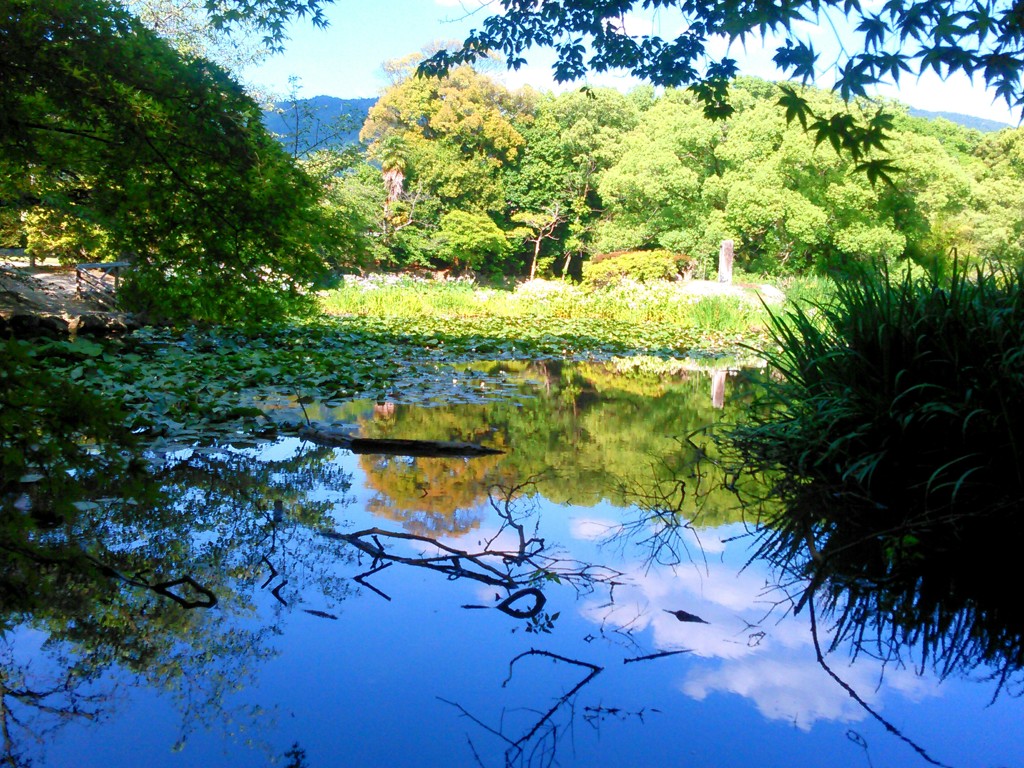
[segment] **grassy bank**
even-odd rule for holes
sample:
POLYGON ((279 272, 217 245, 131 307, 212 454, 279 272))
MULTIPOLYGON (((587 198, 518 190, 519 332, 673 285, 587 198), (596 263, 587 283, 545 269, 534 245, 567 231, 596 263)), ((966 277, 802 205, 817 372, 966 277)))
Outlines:
POLYGON ((322 306, 328 314, 380 317, 534 318, 556 320, 601 320, 627 324, 665 324, 689 331, 696 330, 722 334, 757 336, 765 329, 767 319, 756 290, 696 282, 690 283, 660 281, 649 283, 626 281, 608 287, 586 288, 562 281, 533 280, 508 289, 481 287, 470 281, 456 280, 437 281, 395 276, 378 276, 370 278, 347 278, 339 288, 322 294, 322 306))

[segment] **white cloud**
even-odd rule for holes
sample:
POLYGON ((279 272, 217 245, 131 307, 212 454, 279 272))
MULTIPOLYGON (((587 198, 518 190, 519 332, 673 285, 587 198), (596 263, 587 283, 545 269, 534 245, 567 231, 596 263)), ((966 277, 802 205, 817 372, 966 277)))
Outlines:
MULTIPOLYGON (((855 722, 867 718, 867 713, 818 666, 803 659, 751 658, 717 668, 704 667, 688 678, 680 687, 683 692, 699 701, 716 692, 735 693, 751 700, 762 715, 769 719, 789 722, 806 732, 819 720, 846 722, 855 722)), ((855 679, 856 668, 843 670, 843 675, 848 682, 859 683, 854 686, 867 690, 868 704, 878 697, 869 680, 855 679)))

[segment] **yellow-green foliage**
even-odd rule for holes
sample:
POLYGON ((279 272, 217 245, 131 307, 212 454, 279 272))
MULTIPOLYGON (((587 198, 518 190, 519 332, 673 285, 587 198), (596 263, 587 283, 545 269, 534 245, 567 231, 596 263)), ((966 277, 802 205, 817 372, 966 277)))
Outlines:
POLYGON ((57 209, 36 208, 26 213, 23 222, 24 230, 27 234, 26 248, 29 254, 41 259, 56 258, 63 264, 107 261, 114 257, 109 244, 109 234, 103 227, 84 218, 68 215, 57 209))
POLYGON ((681 276, 687 262, 686 258, 665 250, 654 250, 619 253, 603 258, 598 257, 583 266, 583 279, 586 284, 598 286, 613 284, 624 278, 628 278, 643 283, 659 280, 670 280, 677 279, 681 276))
POLYGON ((468 281, 437 281, 391 276, 378 276, 364 279, 350 278, 339 288, 321 295, 321 306, 328 314, 391 318, 492 318, 511 323, 518 319, 599 320, 639 329, 662 323, 678 332, 695 330, 703 334, 721 333, 760 336, 765 326, 765 314, 755 296, 702 295, 688 291, 684 282, 652 281, 648 283, 625 281, 606 286, 580 286, 558 280, 534 280, 520 284, 513 291, 479 287, 468 281))

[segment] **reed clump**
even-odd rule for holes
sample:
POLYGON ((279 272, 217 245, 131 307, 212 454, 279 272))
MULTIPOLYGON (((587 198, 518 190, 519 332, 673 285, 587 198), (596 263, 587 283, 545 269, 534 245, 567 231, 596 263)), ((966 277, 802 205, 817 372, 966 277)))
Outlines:
POLYGON ((766 407, 728 438, 744 465, 755 470, 777 470, 774 492, 785 504, 771 522, 770 554, 782 557, 811 543, 815 560, 826 560, 871 542, 885 569, 926 557, 933 563, 944 554, 959 558, 968 551, 991 552, 1001 545, 993 540, 1020 532, 1024 480, 1024 270, 954 267, 949 277, 892 275, 883 270, 839 283, 831 299, 796 306, 771 316, 771 332, 779 350, 769 355, 781 378, 769 387, 766 407))
POLYGON ((844 637, 885 656, 900 656, 899 648, 914 646, 944 674, 989 664, 999 687, 1024 684, 1018 677, 1024 663, 1024 603, 1006 597, 1004 582, 1016 581, 1024 517, 1024 269, 955 267, 947 278, 876 273, 839 283, 833 297, 771 314, 771 331, 778 349, 769 355, 780 376, 769 384, 760 410, 725 439, 747 471, 764 472, 776 504, 762 506, 758 554, 808 581, 796 609, 811 598, 831 615, 836 641, 844 637))

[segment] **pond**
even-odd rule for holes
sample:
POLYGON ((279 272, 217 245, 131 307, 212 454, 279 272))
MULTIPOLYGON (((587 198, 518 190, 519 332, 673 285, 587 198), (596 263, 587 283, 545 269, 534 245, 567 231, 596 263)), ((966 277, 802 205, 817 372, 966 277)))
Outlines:
POLYGON ((755 397, 756 373, 622 370, 603 363, 505 363, 439 370, 439 380, 411 401, 358 401, 332 406, 284 401, 263 405, 321 422, 353 425, 361 436, 474 441, 504 453, 470 458, 359 454, 291 438, 263 445, 174 450, 153 458, 159 491, 126 488, 122 496, 91 501, 80 520, 41 520, 10 553, 0 591, 5 607, 0 659, 4 764, 53 766, 607 766, 668 765, 1008 766, 1020 764, 1024 749, 1017 669, 965 659, 944 668, 927 643, 855 640, 831 635, 833 623, 811 603, 795 609, 805 585, 791 574, 751 557, 758 538, 758 488, 720 463, 706 429, 739 418, 755 397))

